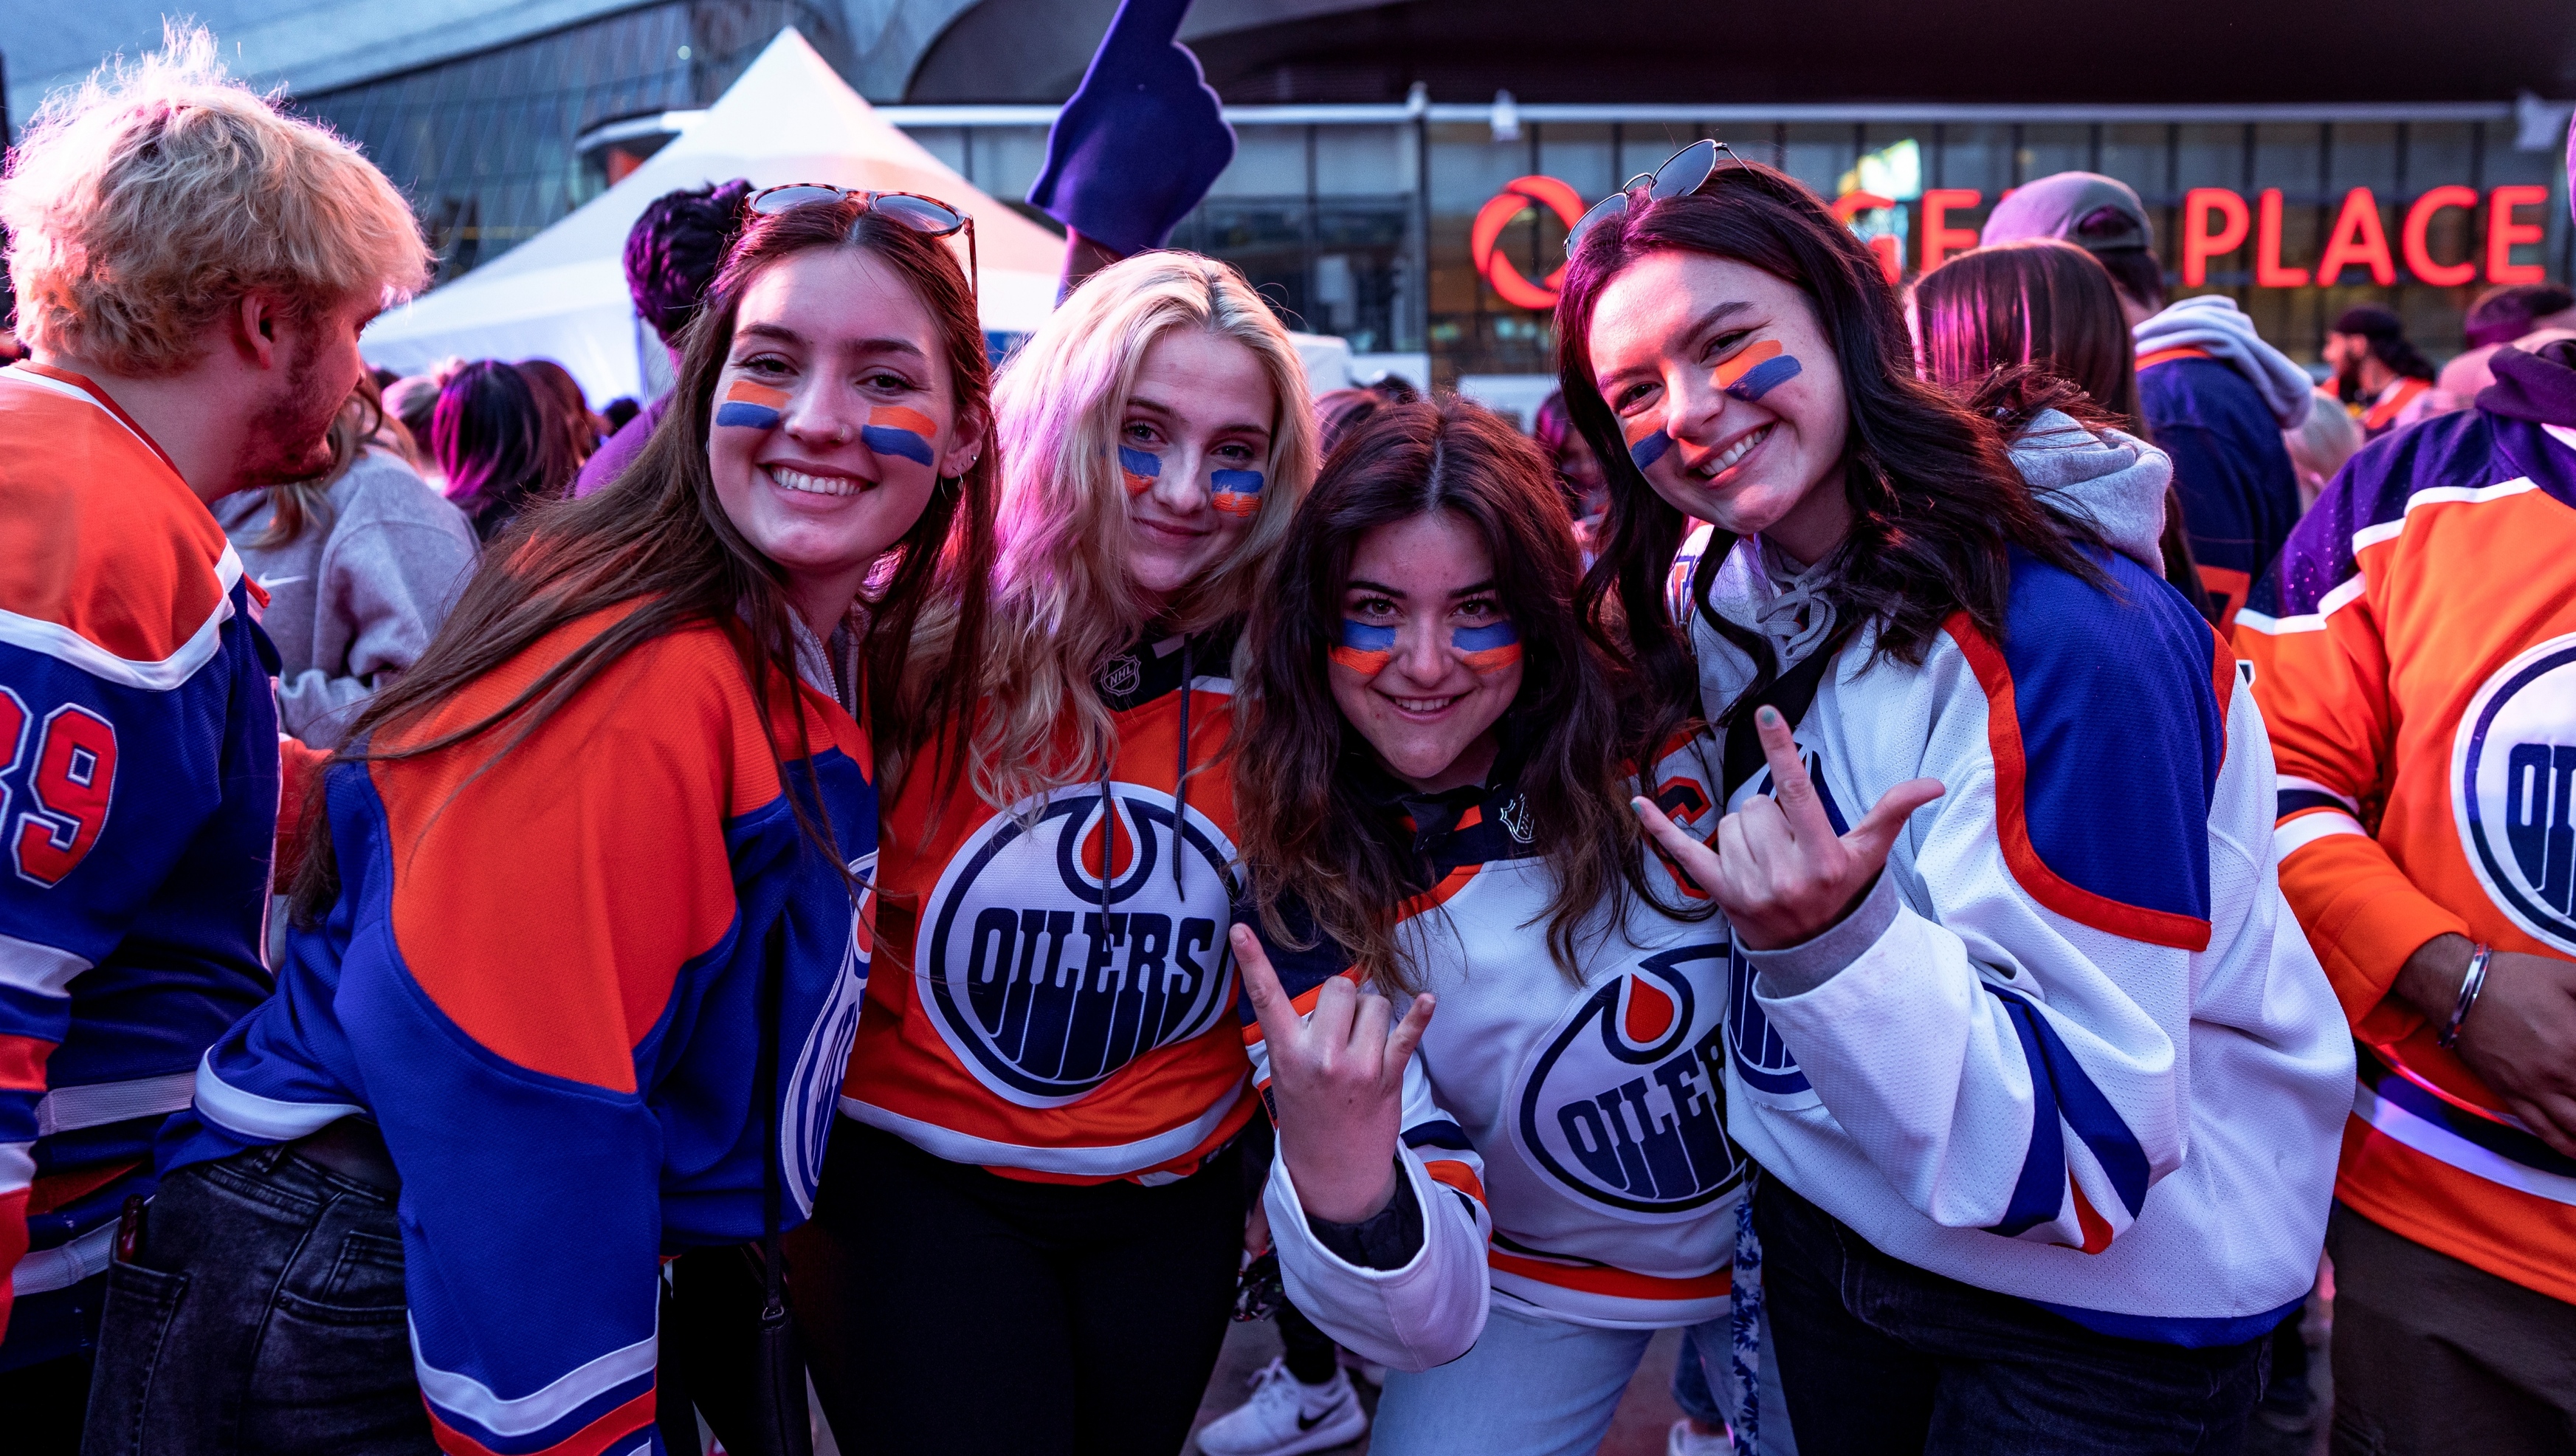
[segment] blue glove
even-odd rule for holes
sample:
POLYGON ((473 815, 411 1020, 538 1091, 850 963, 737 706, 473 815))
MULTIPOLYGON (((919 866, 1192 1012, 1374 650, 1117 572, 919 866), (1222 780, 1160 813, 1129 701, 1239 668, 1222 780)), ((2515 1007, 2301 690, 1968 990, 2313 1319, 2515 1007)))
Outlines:
POLYGON ((1194 56, 1174 39, 1190 0, 1123 0, 1082 82, 1051 128, 1046 164, 1026 200, 1086 238, 1124 255, 1164 246, 1174 226, 1200 202, 1235 152, 1236 139, 1194 56))

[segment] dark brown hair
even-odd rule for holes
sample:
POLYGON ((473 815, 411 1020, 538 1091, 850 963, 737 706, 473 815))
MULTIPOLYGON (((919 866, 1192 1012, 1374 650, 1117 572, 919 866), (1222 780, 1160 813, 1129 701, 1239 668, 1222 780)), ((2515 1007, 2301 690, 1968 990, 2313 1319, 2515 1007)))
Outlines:
POLYGON ((2131 434, 2143 434, 2133 340, 2110 275, 2093 256, 2071 244, 2043 237, 1976 249, 1951 258, 1918 280, 1913 295, 1925 376, 1964 396, 1998 371, 2030 364, 2073 385, 2131 434))
MULTIPOLYGON (((1631 461, 1615 414, 1596 386, 1588 346, 1594 310, 1607 285, 1630 264, 1655 253, 1684 252, 1735 260, 1772 274, 1804 293, 1835 356, 1849 413, 1842 485, 1854 516, 1832 587, 1845 634, 1874 623, 1880 652, 1917 663, 1950 615, 1963 611, 1985 632, 1999 635, 2009 587, 2008 549, 2016 545, 2093 581, 2102 577, 2069 540, 2082 529, 2058 522, 2033 501, 1993 424, 1916 375, 1901 306, 1877 259, 1805 185, 1765 165, 1721 165, 1701 193, 1639 204, 1584 231, 1570 261, 1556 316, 1560 381, 1568 408, 1602 463, 1611 494, 1597 559, 1582 585, 1585 619, 1600 642, 1627 657, 1637 671, 1624 748, 1642 762, 1700 711, 1698 680, 1686 629, 1666 614, 1665 580, 1682 540, 1685 515, 1655 493, 1631 461)), ((1750 702, 1774 681, 1779 667, 1765 640, 1719 616, 1709 604, 1710 587, 1735 538, 1719 531, 1700 560, 1689 590, 1689 608, 1751 659, 1756 674, 1737 703, 1750 702)))
POLYGON ((1630 891, 1644 891, 1636 827, 1622 806, 1617 711, 1608 665, 1586 633, 1574 599, 1580 568, 1571 525, 1548 462, 1509 424, 1477 404, 1451 398, 1382 406, 1335 449, 1269 565, 1251 613, 1237 695, 1237 742, 1259 748, 1234 755, 1234 795, 1252 902, 1273 937, 1295 938, 1280 908, 1292 898, 1383 987, 1415 988, 1393 933, 1401 900, 1427 880, 1384 806, 1371 800, 1356 777, 1375 751, 1344 719, 1331 693, 1326 654, 1337 638, 1352 559, 1369 531, 1444 512, 1474 531, 1492 557, 1494 586, 1524 649, 1522 685, 1502 724, 1524 748, 1518 788, 1544 836, 1554 889, 1546 912, 1550 952, 1568 976, 1577 979, 1578 930, 1607 901, 1620 924, 1630 891))
MULTIPOLYGON (((1916 315, 1926 376, 1960 395, 2012 439, 2038 414, 2053 408, 2096 430, 2109 425, 2147 440, 2136 374, 2134 342, 2111 277, 2093 254, 2055 239, 2030 239, 1962 253, 1924 276, 1915 286, 1916 315)), ((2161 550, 2165 579, 2214 622, 2210 599, 2191 549, 2180 494, 2168 484, 2161 550)))
MULTIPOLYGON (((866 252, 909 284, 942 328, 958 418, 990 420, 989 368, 973 296, 957 260, 937 241, 846 199, 760 218, 744 233, 690 327, 672 404, 634 464, 590 497, 541 505, 493 542, 446 623, 417 662, 375 695, 357 719, 336 763, 398 761, 438 751, 511 725, 515 730, 492 758, 506 754, 611 665, 640 646, 695 624, 717 623, 734 639, 755 702, 767 707, 795 677, 793 630, 783 571, 740 533, 719 503, 706 453, 716 389, 743 296, 765 270, 808 251, 846 247, 866 252), (412 725, 555 631, 594 613, 631 602, 635 609, 549 667, 500 709, 448 732, 383 750, 368 744, 370 734, 412 725)), ((920 603, 934 589, 961 599, 957 639, 962 660, 978 660, 994 550, 995 467, 988 450, 960 478, 941 478, 920 517, 872 579, 862 653, 870 734, 884 742, 916 742, 929 724, 968 712, 964 673, 930 691, 913 721, 899 721, 895 695, 920 603)), ((308 804, 305 848, 295 890, 297 914, 309 922, 337 895, 327 819, 308 804)), ((838 865, 829 834, 810 817, 804 793, 785 796, 810 842, 838 865)), ((770 713, 760 715, 774 760, 788 760, 770 713)))
POLYGON ((550 497, 565 494, 598 444, 598 430, 581 386, 564 366, 550 359, 529 359, 513 366, 528 380, 542 416, 540 453, 543 481, 539 492, 550 497))

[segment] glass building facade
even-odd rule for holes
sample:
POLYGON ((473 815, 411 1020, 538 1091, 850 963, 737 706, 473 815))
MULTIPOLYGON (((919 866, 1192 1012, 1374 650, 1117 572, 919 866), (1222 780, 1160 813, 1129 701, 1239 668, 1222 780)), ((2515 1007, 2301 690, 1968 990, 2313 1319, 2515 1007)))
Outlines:
MULTIPOLYGON (((2229 292, 2293 358, 2315 359, 2327 322, 2356 301, 2389 303, 2436 358, 2458 349, 2464 307, 2493 278, 2570 278, 2572 231, 2558 135, 2535 147, 2509 104, 2273 108, 1861 107, 1466 106, 1421 104, 1232 107, 1238 156, 1171 241, 1236 262, 1297 328, 1346 336, 1356 354, 1426 354, 1432 378, 1547 372, 1554 343, 1547 311, 1507 300, 1470 246, 1476 217, 1520 178, 1552 177, 1589 201, 1703 134, 1792 173, 1829 198, 1864 189, 1891 202, 1854 220, 1913 275, 1935 224, 1955 247, 2006 189, 2072 167, 2127 180, 2147 203, 2174 293, 2229 292), (2182 231, 2223 232, 2233 217, 2220 189, 2249 220, 2241 243, 2207 258, 2197 284, 2183 279, 2182 231), (2332 286, 2286 281, 2317 266, 2334 241, 2353 263, 2332 286), (2411 255, 2468 281, 2429 281, 2411 268, 2411 255), (2413 230, 2414 204, 2440 188, 2444 194, 2413 230)), ((853 71, 837 5, 815 0, 663 0, 473 56, 296 101, 362 145, 415 200, 447 278, 487 261, 586 202, 661 138, 652 118, 709 105, 783 26, 794 24, 845 74, 853 71)), ((891 107, 886 115, 987 194, 1017 200, 1041 168, 1052 107, 891 107)), ((1490 247, 1529 280, 1543 280, 1562 259, 1563 222, 1552 208, 1533 204, 1503 222, 1490 247)))

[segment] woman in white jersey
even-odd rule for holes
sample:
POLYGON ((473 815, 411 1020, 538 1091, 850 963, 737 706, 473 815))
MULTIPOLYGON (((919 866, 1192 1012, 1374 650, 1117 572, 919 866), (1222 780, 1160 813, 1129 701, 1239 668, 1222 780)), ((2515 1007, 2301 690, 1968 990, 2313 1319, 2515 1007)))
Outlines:
MULTIPOLYGON (((1652 706, 1673 719, 1703 715, 1733 742, 1713 845, 1642 803, 1638 813, 1724 909, 1737 952, 1725 1034, 1729 1129, 1761 1169, 1753 1202, 1779 1365, 1802 1442, 1832 1452, 2233 1450, 2261 1388, 2263 1336, 2299 1306, 2316 1266, 2353 1061, 2337 1006, 2276 885, 2271 748, 2227 647, 2148 564, 2112 548, 2115 519, 2032 483, 2066 475, 2009 457, 1999 428, 1914 378, 1900 306, 1868 250, 1800 183, 1701 142, 1578 228, 1557 321, 1568 407, 1610 467, 1612 505, 1590 596, 1597 620, 1618 620, 1652 706), (1686 515, 1715 523, 1675 561, 1686 515)), ((2143 447, 2071 429, 2062 450, 2162 494, 2143 447)))
MULTIPOLYGON (((1290 1292, 1320 1328, 1391 1369, 1371 1449, 1383 1453, 1578 1453, 1596 1448, 1654 1330, 1714 1325, 1708 1347, 1725 1350, 1742 1160, 1724 1132, 1721 1050, 1728 942, 1711 906, 1650 853, 1620 807, 1619 714, 1606 661, 1574 611, 1579 562, 1571 522, 1544 458, 1504 422, 1473 404, 1453 399, 1387 407, 1341 445, 1294 522, 1252 616, 1243 689, 1235 791, 1251 891, 1234 933, 1249 999, 1246 1036, 1281 1130, 1266 1204, 1290 1292)), ((1677 813, 1714 823, 1702 744, 1683 740, 1646 781, 1677 813)), ((1763 1450, 1788 1450, 1775 1392, 1763 1450)))

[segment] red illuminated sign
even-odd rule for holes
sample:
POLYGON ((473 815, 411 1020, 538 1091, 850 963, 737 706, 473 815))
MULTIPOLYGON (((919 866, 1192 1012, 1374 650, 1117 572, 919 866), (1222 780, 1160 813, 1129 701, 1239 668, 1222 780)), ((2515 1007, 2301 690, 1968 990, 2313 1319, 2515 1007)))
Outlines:
MULTIPOLYGON (((2546 229, 2524 211, 2545 205, 2550 189, 2536 185, 2498 186, 2484 196, 2484 258, 2437 259, 2428 236, 2442 212, 2480 210, 2480 195, 2464 185, 2429 188, 2406 205, 2393 249, 2380 202, 2370 188, 2353 188, 2343 196, 2313 267, 2289 266, 2283 259, 2284 194, 2278 188, 2259 191, 2252 206, 2233 188, 2197 187, 2184 193, 2178 249, 2184 286, 2205 287, 2210 264, 2252 243, 2254 285, 2261 288, 2333 287, 2349 273, 2364 273, 2379 287, 2396 284, 2400 262, 2415 281, 2441 287, 2469 286, 2483 273, 2488 284, 2535 283, 2546 277, 2541 264, 2514 262, 2513 249, 2542 242, 2546 229)), ((1534 283, 1496 246, 1503 229, 1540 207, 1551 209, 1568 228, 1581 219, 1585 203, 1572 187, 1550 176, 1518 177, 1478 211, 1469 239, 1475 268, 1507 303, 1534 310, 1554 307, 1563 266, 1534 283)), ((1982 193, 1973 189, 1931 188, 1920 199, 1921 272, 1977 245, 1977 230, 1950 225, 1951 214, 1982 206, 1982 193)), ((1833 201, 1831 210, 1847 225, 1863 212, 1899 205, 1886 198, 1857 190, 1833 201)), ((1891 283, 1902 278, 1903 263, 1897 238, 1881 234, 1868 240, 1891 283)))
POLYGON ((1551 209, 1569 230, 1580 221, 1586 206, 1573 187, 1553 177, 1536 175, 1517 178, 1479 210, 1471 230, 1471 256, 1476 269, 1505 301, 1521 308, 1546 309, 1554 307, 1564 272, 1563 264, 1533 284, 1496 245, 1502 231, 1515 220, 1541 206, 1551 209))

